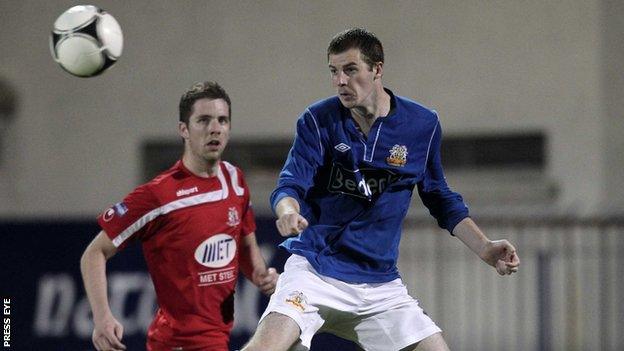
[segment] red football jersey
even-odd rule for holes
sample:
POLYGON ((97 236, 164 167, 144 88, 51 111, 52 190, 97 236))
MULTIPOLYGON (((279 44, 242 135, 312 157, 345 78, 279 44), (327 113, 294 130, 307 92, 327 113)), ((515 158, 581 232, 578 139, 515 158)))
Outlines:
POLYGON ((134 240, 140 240, 147 265, 155 287, 159 308, 148 332, 148 348, 154 350, 178 348, 186 350, 192 349, 227 350, 230 332, 233 322, 234 290, 239 270, 238 249, 241 237, 254 232, 256 228, 253 212, 250 206, 250 195, 241 170, 226 162, 220 162, 216 176, 205 178, 194 175, 179 160, 174 166, 151 181, 137 188, 120 202, 108 209, 98 217, 98 222, 117 248, 121 249, 134 240))

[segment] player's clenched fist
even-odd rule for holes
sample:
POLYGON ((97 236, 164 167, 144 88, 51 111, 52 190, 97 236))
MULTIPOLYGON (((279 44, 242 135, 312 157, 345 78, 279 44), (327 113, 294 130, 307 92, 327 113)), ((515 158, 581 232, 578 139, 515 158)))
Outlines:
POLYGON ((517 272, 520 262, 518 255, 517 255, 515 247, 506 240, 496 240, 494 241, 490 241, 483 249, 480 255, 481 258, 490 265, 493 266, 500 275, 508 275, 517 272))
POLYGON ((308 227, 308 222, 304 217, 297 213, 286 213, 279 217, 276 223, 277 228, 280 234, 284 237, 286 237, 300 234, 302 231, 308 227))
POLYGON ((276 269, 272 267, 254 277, 254 282, 257 286, 261 292, 267 295, 271 295, 274 291, 276 286, 279 275, 276 270, 276 269))

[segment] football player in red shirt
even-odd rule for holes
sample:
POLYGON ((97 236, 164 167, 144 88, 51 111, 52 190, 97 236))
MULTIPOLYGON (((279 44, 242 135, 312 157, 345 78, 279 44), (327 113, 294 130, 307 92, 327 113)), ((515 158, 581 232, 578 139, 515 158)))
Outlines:
POLYGON ((181 160, 149 182, 138 187, 118 203, 105 210, 97 219, 102 229, 86 249, 81 259, 81 269, 85 287, 94 318, 93 344, 97 350, 126 350, 122 343, 123 327, 112 314, 107 299, 106 260, 133 241, 140 241, 149 272, 154 284, 159 308, 147 334, 147 349, 152 351, 171 350, 228 350, 229 337, 233 322, 233 296, 239 270, 265 294, 270 294, 274 291, 278 276, 274 268, 267 268, 255 238, 255 222, 248 189, 240 169, 222 160, 221 156, 229 139, 231 102, 229 96, 216 82, 195 83, 181 98, 179 108, 180 117, 179 132, 184 141, 184 152, 181 160))

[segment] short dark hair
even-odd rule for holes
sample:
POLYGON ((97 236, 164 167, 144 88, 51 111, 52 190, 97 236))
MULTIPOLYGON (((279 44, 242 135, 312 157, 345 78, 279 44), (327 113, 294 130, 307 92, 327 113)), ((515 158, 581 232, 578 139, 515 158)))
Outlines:
POLYGON ((231 118, 231 101, 229 96, 226 92, 217 82, 207 81, 203 82, 198 82, 192 85, 181 97, 179 105, 179 121, 188 124, 194 103, 200 99, 207 98, 212 100, 217 99, 222 99, 227 102, 229 113, 231 118))
POLYGON ((363 28, 351 28, 335 35, 332 39, 327 50, 327 58, 329 61, 329 54, 339 54, 353 48, 359 49, 363 57, 363 59, 370 67, 372 70, 373 65, 379 62, 384 62, 384 58, 383 47, 379 39, 371 32, 363 28))

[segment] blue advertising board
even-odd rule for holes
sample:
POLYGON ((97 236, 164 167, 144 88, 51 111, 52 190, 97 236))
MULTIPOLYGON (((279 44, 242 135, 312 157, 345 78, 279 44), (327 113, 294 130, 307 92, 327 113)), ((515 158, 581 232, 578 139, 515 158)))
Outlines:
MULTIPOLYGON (((96 221, 47 221, 9 222, 0 223, 0 297, 3 302, 3 346, 0 350, 55 350, 70 350, 74 351, 93 350, 91 339, 93 324, 89 305, 82 284, 79 266, 79 261, 83 251, 99 230, 96 221)), ((107 266, 110 305, 114 314, 124 326, 124 342, 129 350, 144 350, 146 330, 151 322, 156 306, 155 294, 141 252, 140 246, 135 243, 109 260, 107 266)), ((235 350, 241 347, 249 338, 257 326, 257 320, 269 301, 249 282, 242 277, 238 282, 235 300, 235 324, 231 338, 230 349, 235 350)), ((277 247, 281 239, 274 227, 274 220, 270 218, 258 218, 258 241, 267 261, 281 272, 288 253, 277 247)), ((359 349, 353 344, 328 334, 319 334, 313 339, 312 350, 338 349, 347 351, 359 349)))

